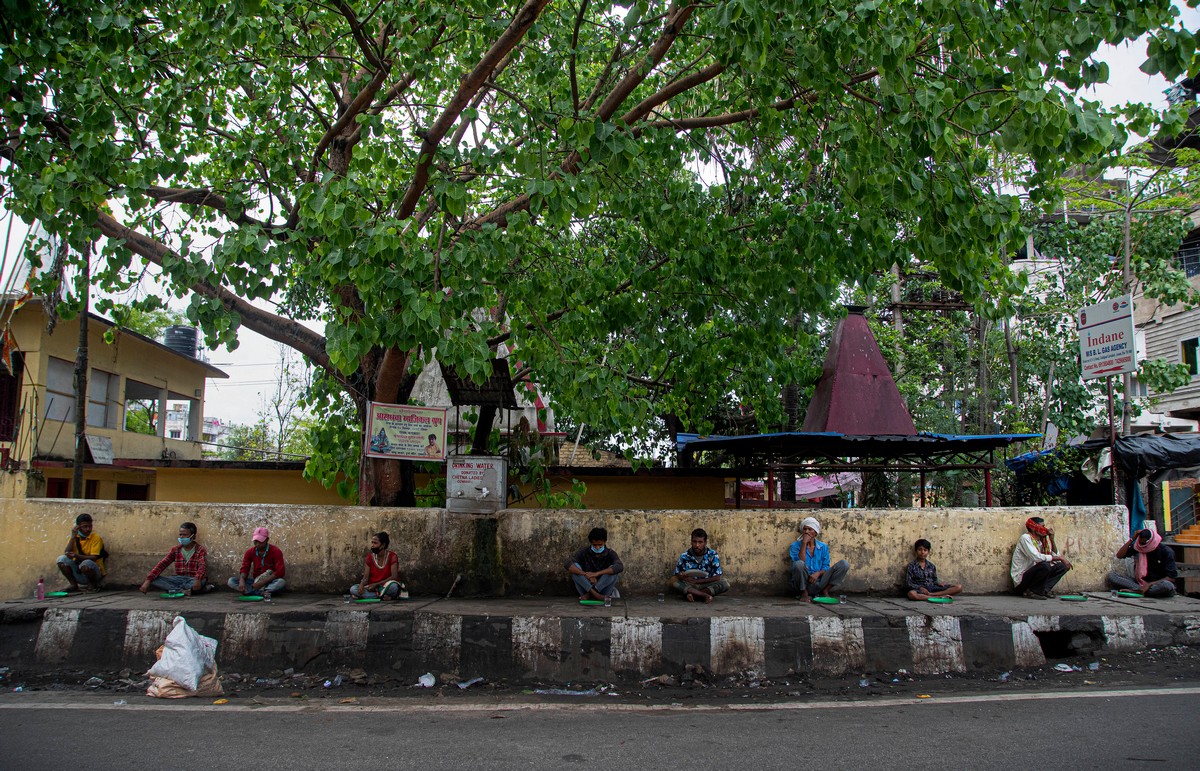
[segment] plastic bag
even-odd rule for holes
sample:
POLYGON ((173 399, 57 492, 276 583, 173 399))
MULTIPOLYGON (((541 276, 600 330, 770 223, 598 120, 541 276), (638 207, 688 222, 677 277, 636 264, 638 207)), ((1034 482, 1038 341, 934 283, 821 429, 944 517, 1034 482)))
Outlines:
POLYGON ((215 672, 215 653, 217 641, 199 634, 187 624, 183 617, 177 616, 173 621, 173 628, 164 641, 162 657, 146 673, 152 677, 168 678, 189 691, 196 691, 203 676, 209 672, 215 672))
POLYGON ((218 696, 223 694, 223 688, 219 680, 216 669, 201 676, 196 690, 189 690, 167 677, 154 677, 146 692, 147 696, 159 698, 181 698, 197 696, 218 696))

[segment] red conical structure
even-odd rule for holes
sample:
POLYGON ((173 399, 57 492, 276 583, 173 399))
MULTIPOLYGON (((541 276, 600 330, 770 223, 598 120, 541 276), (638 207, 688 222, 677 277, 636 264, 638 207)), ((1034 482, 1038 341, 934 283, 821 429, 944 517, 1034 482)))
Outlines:
POLYGON ((916 435, 916 429, 900 395, 897 386, 860 309, 852 308, 847 316, 839 322, 832 336, 831 345, 824 362, 822 375, 806 413, 802 431, 807 432, 835 432, 851 435, 916 435))

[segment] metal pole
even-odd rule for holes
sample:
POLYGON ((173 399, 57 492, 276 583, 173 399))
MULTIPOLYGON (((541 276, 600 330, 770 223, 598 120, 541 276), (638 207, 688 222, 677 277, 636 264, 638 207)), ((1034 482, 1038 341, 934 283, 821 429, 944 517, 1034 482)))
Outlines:
POLYGON ((926 480, 924 467, 920 471, 920 507, 925 508, 927 504, 926 497, 926 480))
POLYGON ((768 468, 767 491, 767 508, 774 508, 774 498, 773 494, 774 482, 774 476, 773 469, 768 468))
POLYGON ((993 504, 991 470, 986 468, 984 470, 985 492, 985 506, 989 508, 993 507, 993 504))
POLYGON ((1106 379, 1107 385, 1107 408, 1108 412, 1111 472, 1110 476, 1112 484, 1112 499, 1114 504, 1118 503, 1118 493, 1115 454, 1116 428, 1115 424, 1114 401, 1112 376, 1108 375, 1106 379))

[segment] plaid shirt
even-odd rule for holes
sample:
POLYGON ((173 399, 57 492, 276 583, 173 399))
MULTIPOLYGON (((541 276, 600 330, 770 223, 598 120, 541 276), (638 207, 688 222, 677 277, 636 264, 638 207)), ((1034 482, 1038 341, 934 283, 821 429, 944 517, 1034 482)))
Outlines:
POLYGON ((913 590, 923 588, 942 587, 939 582, 935 565, 926 559, 924 568, 919 561, 914 560, 906 568, 906 584, 908 589, 913 590))
POLYGON ((182 553, 183 547, 176 544, 169 552, 152 570, 148 576, 147 580, 152 581, 164 572, 168 566, 174 563, 176 575, 202 579, 206 578, 207 574, 206 558, 207 554, 203 546, 196 545, 190 559, 186 558, 182 553))
POLYGON ((681 555, 677 563, 674 574, 679 575, 688 570, 703 570, 710 578, 723 575, 717 551, 710 548, 702 556, 697 557, 688 550, 681 555))

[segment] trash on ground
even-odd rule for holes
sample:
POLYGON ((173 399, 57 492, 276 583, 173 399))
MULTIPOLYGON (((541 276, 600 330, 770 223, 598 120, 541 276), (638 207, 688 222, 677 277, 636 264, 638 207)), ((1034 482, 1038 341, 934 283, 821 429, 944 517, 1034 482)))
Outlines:
POLYGON ((1088 664, 1088 670, 1092 672, 1097 672, 1100 668, 1100 662, 1092 662, 1088 664))
POLYGON ((118 699, 120 700, 115 700, 113 703, 114 706, 124 706, 128 704, 127 700, 122 699, 118 699))
POLYGON ((88 687, 95 688, 100 686, 104 684, 104 681, 101 677, 94 676, 85 681, 84 685, 88 687))
POLYGON ((457 683, 458 688, 465 690, 470 687, 483 682, 483 677, 475 677, 465 681, 457 683))
POLYGON ((213 703, 215 705, 221 705, 229 703, 229 699, 225 698, 216 699, 213 703))
POLYGON ((182 698, 192 696, 220 696, 223 692, 215 661, 216 640, 201 635, 189 626, 182 616, 176 616, 164 643, 156 652, 157 660, 147 673, 152 678, 146 692, 148 696, 159 698, 182 698))
POLYGON ((598 691, 594 688, 585 690, 576 690, 560 688, 553 688, 549 689, 535 689, 532 693, 540 695, 580 696, 594 696, 599 695, 598 691))
POLYGON ((431 673, 427 673, 420 676, 417 685, 428 688, 434 686, 438 679, 431 673))
POLYGON ((931 698, 931 694, 918 694, 917 697, 919 699, 927 699, 931 698))
POLYGON ((353 704, 357 703, 357 698, 353 697, 344 698, 339 700, 338 704, 353 704))
POLYGON ((1054 670, 1062 672, 1074 672, 1083 671, 1079 668, 1065 663, 1061 663, 1054 666, 1054 670))
POLYGON ((870 684, 869 680, 864 678, 859 681, 859 686, 865 688, 869 686, 870 684))
POLYGON ((999 682, 1008 682, 1010 678, 1011 674, 1010 672, 1005 672, 999 675, 999 682))
POLYGON ((674 676, 667 674, 646 678, 642 682, 643 685, 656 684, 664 686, 674 686, 678 684, 674 676))

